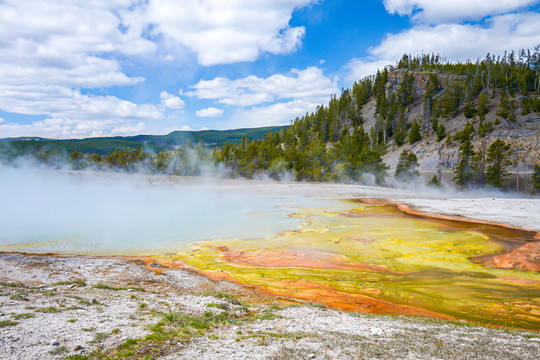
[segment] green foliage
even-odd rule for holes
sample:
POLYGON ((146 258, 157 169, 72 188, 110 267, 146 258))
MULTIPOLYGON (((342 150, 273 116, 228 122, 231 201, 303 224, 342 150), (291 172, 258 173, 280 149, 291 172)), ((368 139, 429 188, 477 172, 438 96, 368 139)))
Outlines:
POLYGON ((505 168, 511 164, 509 158, 511 149, 510 145, 499 139, 497 139, 489 146, 487 154, 487 161, 488 165, 486 173, 486 183, 487 183, 495 187, 502 187, 502 183, 504 178, 508 173, 505 168))
POLYGON ((397 146, 400 146, 404 144, 407 137, 407 125, 404 114, 402 113, 400 117, 397 125, 397 129, 395 135, 394 140, 397 146))
POLYGON ((540 163, 536 163, 534 167, 532 176, 532 180, 533 188, 534 188, 536 192, 540 192, 540 163))
POLYGON ((479 137, 484 138, 486 134, 492 131, 494 127, 494 123, 492 122, 483 122, 481 119, 478 128, 478 133, 479 137))
POLYGON ((521 115, 526 115, 532 112, 540 113, 540 98, 536 97, 537 98, 528 97, 524 97, 521 101, 522 112, 521 115))
POLYGON ((4 320, 0 321, 0 328, 14 326, 18 324, 18 322, 16 322, 8 320, 4 320))
POLYGON ((419 166, 417 156, 411 151, 407 150, 403 150, 401 153, 396 167, 395 176, 400 182, 408 183, 416 179, 420 174, 416 168, 419 166))
POLYGON ((462 131, 455 134, 454 139, 460 142, 459 151, 459 160, 454 172, 455 173, 454 180, 459 187, 466 187, 471 183, 474 177, 473 171, 474 167, 473 159, 475 155, 475 152, 471 141, 474 134, 474 128, 472 124, 467 121, 465 126, 462 131))
POLYGON ((498 110, 495 114, 513 124, 516 120, 516 112, 515 114, 516 102, 513 100, 511 100, 506 92, 502 93, 500 102, 498 110))
POLYGON ((438 175, 434 175, 432 179, 427 183, 427 186, 431 187, 440 188, 442 187, 437 176, 438 175))
POLYGON ((400 103, 404 106, 411 104, 414 100, 414 86, 415 78, 414 74, 407 72, 403 76, 402 82, 399 89, 397 94, 399 99, 400 103))
POLYGON ((409 142, 411 145, 420 140, 421 140, 422 137, 420 131, 420 127, 418 123, 418 122, 415 121, 412 126, 410 130, 408 138, 409 142))
POLYGON ((473 158, 475 154, 473 146, 469 138, 462 138, 461 143, 459 147, 459 160, 454 172, 455 173, 454 180, 458 186, 463 187, 468 186, 471 182, 473 178, 473 158))
POLYGON ((446 136, 446 128, 441 124, 439 124, 437 128, 436 134, 437 136, 437 141, 439 142, 443 140, 446 136))
POLYGON ((482 92, 479 97, 476 110, 481 120, 485 119, 485 115, 487 114, 489 110, 488 105, 489 99, 486 92, 482 92))

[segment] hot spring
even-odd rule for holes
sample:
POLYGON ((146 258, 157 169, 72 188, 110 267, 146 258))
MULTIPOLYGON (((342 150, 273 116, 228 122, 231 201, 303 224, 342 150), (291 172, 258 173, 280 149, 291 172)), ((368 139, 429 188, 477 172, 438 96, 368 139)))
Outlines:
POLYGON ((308 184, 294 185, 235 180, 206 180, 202 178, 173 178, 103 173, 0 169, 1 206, 0 251, 47 252, 71 254, 150 256, 151 260, 170 267, 190 268, 214 279, 223 279, 250 286, 280 298, 313 301, 345 311, 415 315, 529 329, 540 329, 540 248, 536 233, 486 224, 448 220, 405 212, 393 204, 326 197, 325 186, 308 184), (301 186, 311 191, 297 191, 301 186))

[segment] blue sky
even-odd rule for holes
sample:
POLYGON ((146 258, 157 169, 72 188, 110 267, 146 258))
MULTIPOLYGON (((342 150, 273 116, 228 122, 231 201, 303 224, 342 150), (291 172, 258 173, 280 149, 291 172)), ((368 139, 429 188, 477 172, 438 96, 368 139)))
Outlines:
POLYGON ((540 43, 540 0, 271 0, 47 0, 2 0, 0 6, 0 137, 37 136, 52 138, 77 138, 148 133, 163 134, 177 130, 224 129, 288 124, 292 119, 314 110, 318 104, 326 104, 332 94, 338 94, 354 82, 399 59, 403 53, 437 52, 452 60, 474 60, 489 53, 502 54, 505 50, 532 49, 540 43))

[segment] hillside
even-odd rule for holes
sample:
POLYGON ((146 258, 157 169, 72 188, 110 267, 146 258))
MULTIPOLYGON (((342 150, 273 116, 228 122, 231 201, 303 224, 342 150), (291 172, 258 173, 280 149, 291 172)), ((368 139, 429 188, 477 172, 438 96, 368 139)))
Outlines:
POLYGON ((84 153, 106 155, 116 151, 131 150, 141 147, 155 152, 171 150, 179 146, 184 146, 188 141, 195 145, 201 142, 205 146, 210 148, 222 146, 227 142, 237 144, 244 135, 249 139, 260 139, 269 131, 280 131, 284 126, 249 128, 245 129, 223 130, 181 131, 175 131, 165 135, 145 135, 89 138, 83 139, 71 139, 61 140, 38 138, 12 138, 0 139, 0 153, 16 155, 21 154, 26 154, 32 151, 46 149, 50 151, 57 149, 68 154, 76 151, 84 153))
POLYGON ((510 171, 521 177, 514 188, 531 192, 531 177, 539 187, 540 165, 536 165, 540 158, 539 130, 540 126, 540 53, 521 51, 517 57, 513 52, 502 57, 489 56, 474 63, 448 63, 436 54, 413 58, 406 54, 395 66, 389 66, 374 76, 355 82, 352 89, 345 89, 339 97, 333 96, 328 105, 318 107, 314 113, 296 119, 291 127, 269 137, 264 142, 223 149, 220 159, 243 175, 248 177, 262 168, 273 176, 275 168, 292 172, 297 179, 315 181, 394 182, 392 175, 398 170, 400 181, 408 182, 422 174, 424 184, 435 174, 442 182, 463 187, 480 187, 485 185, 510 188, 510 171))

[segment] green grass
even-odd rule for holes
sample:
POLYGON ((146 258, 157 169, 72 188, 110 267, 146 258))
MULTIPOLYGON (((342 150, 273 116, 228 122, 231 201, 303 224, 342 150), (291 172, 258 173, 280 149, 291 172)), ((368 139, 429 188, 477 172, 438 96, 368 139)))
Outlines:
POLYGON ((0 282, 0 285, 7 287, 26 287, 26 285, 20 283, 10 282, 0 282))
POLYGON ((22 314, 17 314, 12 316, 13 318, 18 320, 19 319, 23 319, 34 318, 35 316, 34 314, 30 313, 20 313, 22 314))
POLYGON ((115 291, 130 290, 141 292, 145 292, 145 290, 139 287, 117 287, 106 284, 101 283, 97 283, 97 284, 91 286, 98 289, 103 289, 115 291))
POLYGON ((26 291, 22 290, 23 291, 18 291, 17 293, 10 296, 10 299, 13 300, 24 300, 26 295, 29 294, 26 291))
POLYGON ((231 295, 226 293, 210 292, 202 292, 204 293, 199 293, 196 295, 209 296, 214 297, 218 299, 222 299, 227 301, 231 304, 240 306, 249 307, 252 305, 248 303, 243 301, 242 301, 231 295))
POLYGON ((74 279, 76 280, 68 281, 61 281, 54 284, 55 285, 59 286, 64 285, 69 285, 73 284, 83 287, 87 286, 87 284, 85 280, 83 279, 74 279))
POLYGON ((211 308, 217 308, 223 310, 228 310, 230 309, 228 305, 227 304, 219 303, 210 303, 206 305, 206 307, 211 308))
POLYGON ((67 357, 64 358, 64 360, 91 360, 89 359, 91 358, 86 355, 82 355, 76 354, 78 355, 71 355, 67 357))
POLYGON ((0 328, 5 327, 13 326, 18 324, 18 322, 7 320, 4 320, 0 321, 0 328))
POLYGON ((40 308, 36 309, 36 312, 47 313, 56 313, 60 312, 60 310, 53 306, 49 307, 40 308))
POLYGON ((56 355, 68 352, 68 350, 66 346, 58 346, 49 351, 49 354, 56 355))

